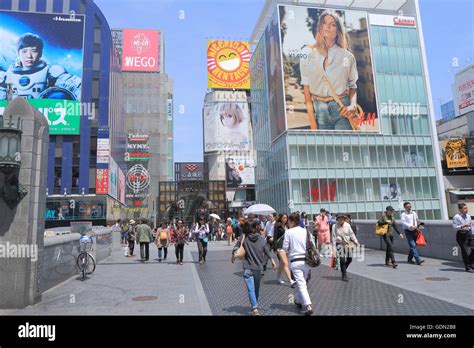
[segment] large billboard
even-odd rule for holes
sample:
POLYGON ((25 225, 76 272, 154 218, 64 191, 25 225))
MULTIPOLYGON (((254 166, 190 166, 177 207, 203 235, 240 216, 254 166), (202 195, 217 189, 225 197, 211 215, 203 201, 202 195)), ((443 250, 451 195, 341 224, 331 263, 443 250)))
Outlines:
POLYGON ((203 181, 204 179, 204 163, 179 163, 179 181, 203 181))
POLYGON ((251 186, 255 185, 255 167, 253 159, 251 157, 241 156, 235 156, 226 158, 226 178, 227 188, 239 188, 251 186))
POLYGON ((217 97, 207 98, 204 110, 204 152, 221 151, 243 151, 250 150, 250 114, 245 92, 226 92, 228 93, 213 92, 214 94, 218 93, 217 97))
MULTIPOLYGON (((280 31, 286 117, 286 129, 298 129, 320 131, 379 132, 379 117, 376 99, 371 47, 366 12, 338 10, 300 6, 279 6, 280 31)), ((277 131, 281 132, 281 119, 277 131)))
POLYGON ((149 189, 151 181, 151 175, 148 170, 149 152, 149 136, 146 132, 139 130, 141 131, 129 131, 127 135, 127 151, 125 154, 125 160, 127 163, 127 168, 128 170, 125 179, 127 188, 126 192, 127 204, 129 207, 142 208, 148 207, 149 189))
POLYGON ((208 82, 208 88, 225 89, 250 89, 250 50, 248 42, 234 41, 210 40, 207 43, 208 82))
POLYGON ((122 56, 122 71, 129 71, 154 72, 159 72, 158 56, 159 52, 159 31, 155 30, 131 29, 123 29, 122 56))
POLYGON ((83 45, 85 16, 81 15, 69 16, 21 12, 0 11, 0 114, 1 116, 10 98, 24 97, 47 118, 49 126, 49 134, 79 134, 80 130, 82 77, 83 73, 83 45))
POLYGON ((457 73, 455 77, 454 95, 456 108, 459 110, 459 115, 461 115, 473 110, 474 110, 474 64, 457 73))

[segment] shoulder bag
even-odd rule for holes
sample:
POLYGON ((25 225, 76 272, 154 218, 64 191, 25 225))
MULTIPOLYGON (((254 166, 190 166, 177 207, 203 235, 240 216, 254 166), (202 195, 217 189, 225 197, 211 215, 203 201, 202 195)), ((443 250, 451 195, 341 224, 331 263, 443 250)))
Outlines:
POLYGON ((242 240, 239 248, 235 253, 234 255, 236 259, 243 260, 245 257, 244 240, 245 242, 245 233, 242 238, 242 240))
POLYGON ((305 231, 307 232, 306 241, 306 246, 305 263, 310 267, 315 268, 313 267, 318 267, 321 263, 319 252, 311 241, 309 233, 309 231, 305 231))

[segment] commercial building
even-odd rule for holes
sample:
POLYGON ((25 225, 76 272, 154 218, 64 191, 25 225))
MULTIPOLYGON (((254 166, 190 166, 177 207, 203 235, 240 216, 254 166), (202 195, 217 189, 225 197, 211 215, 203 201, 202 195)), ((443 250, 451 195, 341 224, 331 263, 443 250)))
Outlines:
POLYGON ((192 162, 188 163, 175 163, 175 181, 164 181, 159 183, 159 194, 158 199, 159 205, 157 222, 169 222, 175 219, 182 219, 187 225, 196 222, 198 218, 202 216, 209 220, 209 214, 216 214, 222 217, 226 216, 227 203, 225 193, 226 193, 225 180, 210 180, 208 167, 206 163, 200 162, 192 162))
POLYGON ((437 128, 439 144, 441 151, 440 161, 442 166, 444 183, 446 190, 445 194, 448 204, 449 217, 453 217, 458 211, 457 207, 458 203, 464 203, 468 204, 470 211, 474 211, 474 64, 460 70, 455 77, 455 82, 453 86, 453 101, 442 106, 442 119, 437 122, 437 128), (449 111, 443 113, 443 107, 449 111), (450 105, 449 108, 443 106, 450 105))
POLYGON ((398 217, 403 207, 403 201, 410 201, 421 219, 444 219, 448 217, 439 154, 429 80, 418 3, 413 0, 385 0, 377 1, 353 0, 283 1, 268 0, 250 39, 255 48, 251 60, 251 89, 253 136, 257 154, 256 189, 257 201, 271 205, 278 211, 305 211, 311 216, 324 207, 328 211, 349 213, 357 219, 374 219, 389 205, 395 206, 398 217), (358 114, 351 122, 338 114, 339 105, 334 100, 329 110, 327 105, 335 93, 343 99, 348 90, 357 94, 358 114), (323 72, 324 57, 318 48, 323 47, 319 39, 324 33, 321 18, 339 22, 336 45, 328 49, 329 56, 323 72), (320 77, 326 72, 331 87, 320 77), (307 106, 316 107, 316 113, 307 106))
MULTIPOLYGON (((0 70, 7 70, 6 88, 9 95, 4 98, 25 97, 47 117, 50 125, 50 141, 48 171, 46 227, 67 226, 71 220, 91 220, 94 224, 103 225, 120 217, 125 202, 124 187, 125 162, 122 155, 125 149, 125 136, 123 122, 122 84, 120 66, 112 42, 111 32, 106 20, 98 7, 90 0, 1 0, 0 4, 2 48, 13 48, 1 53, 0 70), (12 52, 19 52, 20 48, 32 43, 41 46, 39 57, 32 68, 19 62, 12 52), (24 68, 21 78, 17 81, 18 74, 14 69, 24 68), (33 34, 24 36, 27 31, 33 34)), ((0 99, 2 81, 0 77, 0 99)))
POLYGON ((163 32, 156 30, 134 29, 113 29, 114 44, 119 51, 124 89, 124 107, 126 138, 126 150, 121 154, 127 164, 126 180, 127 186, 126 195, 127 199, 126 218, 146 217, 154 221, 158 210, 156 200, 158 196, 158 183, 162 181, 173 180, 174 175, 173 160, 173 87, 172 80, 165 72, 165 49, 163 32))
POLYGON ((208 86, 211 90, 207 92, 204 100, 203 117, 203 136, 204 160, 209 170, 209 180, 226 181, 226 196, 228 211, 225 215, 232 215, 237 216, 242 214, 243 209, 255 203, 255 162, 249 99, 250 77, 250 50, 247 42, 235 41, 209 40, 207 46, 208 76, 208 86))

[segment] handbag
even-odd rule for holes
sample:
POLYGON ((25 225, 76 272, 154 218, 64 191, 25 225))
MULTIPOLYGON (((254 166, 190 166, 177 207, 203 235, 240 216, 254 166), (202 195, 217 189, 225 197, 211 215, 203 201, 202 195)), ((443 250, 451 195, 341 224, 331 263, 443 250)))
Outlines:
POLYGON ((416 245, 422 247, 420 246, 425 246, 427 245, 427 241, 425 237, 421 230, 418 230, 418 233, 416 239, 416 245))
POLYGON ((239 248, 235 253, 234 255, 236 259, 238 259, 243 260, 245 257, 245 251, 244 246, 243 248, 245 238, 245 234, 244 234, 239 248))
POLYGON ((382 225, 376 224, 375 227, 375 234, 379 236, 383 236, 387 234, 389 229, 389 225, 387 224, 382 225))
POLYGON ((208 237, 206 236, 207 237, 203 238, 202 242, 203 240, 203 243, 207 244, 209 241, 208 237))
MULTIPOLYGON (((329 81, 325 72, 318 62, 317 64, 316 64, 320 71, 323 81, 327 86, 329 90, 331 95, 339 106, 341 108, 345 106, 335 91, 332 85, 329 81)), ((359 104, 356 104, 356 109, 357 111, 355 115, 351 117, 346 117, 349 121, 353 130, 360 130, 359 121, 360 118, 364 116, 364 112, 362 108, 359 104)))
POLYGON ((313 243, 312 243, 310 238, 309 231, 307 231, 306 246, 305 263, 310 267, 315 268, 313 267, 318 267, 321 263, 321 261, 318 250, 316 248, 313 243))

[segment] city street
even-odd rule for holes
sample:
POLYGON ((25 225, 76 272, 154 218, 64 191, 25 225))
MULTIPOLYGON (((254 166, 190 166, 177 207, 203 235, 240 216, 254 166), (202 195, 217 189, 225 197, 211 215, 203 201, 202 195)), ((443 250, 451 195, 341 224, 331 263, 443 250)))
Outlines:
MULTIPOLYGON (((207 263, 200 265, 197 261, 197 248, 195 242, 185 247, 184 266, 175 264, 174 247, 170 248, 167 262, 157 263, 155 245, 150 245, 151 261, 141 265, 139 257, 125 258, 122 251, 116 251, 98 266, 95 272, 86 281, 82 281, 76 276, 44 293, 41 303, 19 310, 0 310, 0 314, 21 315, 250 315, 249 304, 240 261, 233 264, 229 261, 231 251, 226 242, 210 242, 207 263)), ((323 259, 323 265, 313 270, 309 286, 309 292, 315 306, 315 315, 437 315, 474 315, 474 296, 470 290, 474 276, 465 272, 461 264, 440 260, 426 258, 423 266, 410 265, 405 260, 405 255, 395 255, 400 264, 398 269, 394 270, 383 265, 384 253, 379 251, 366 250, 364 262, 354 261, 349 270, 349 283, 341 282, 340 272, 328 268, 329 259, 323 259), (444 281, 426 280, 431 277, 445 278, 444 281)), ((288 283, 281 285, 276 282, 276 270, 270 270, 264 276, 261 287, 260 303, 263 315, 298 315, 298 310, 292 303, 293 290, 288 283)))

